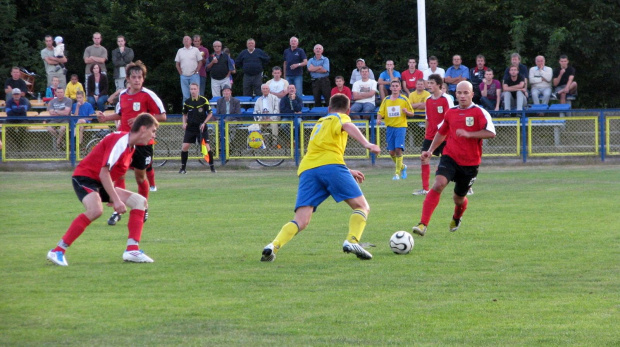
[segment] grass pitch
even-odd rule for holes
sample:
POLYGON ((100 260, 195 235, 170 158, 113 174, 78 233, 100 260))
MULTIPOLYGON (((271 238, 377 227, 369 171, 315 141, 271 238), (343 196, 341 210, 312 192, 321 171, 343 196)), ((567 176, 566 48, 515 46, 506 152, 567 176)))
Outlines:
MULTIPOLYGON (((442 197, 424 238, 416 237, 414 250, 408 255, 394 255, 387 244, 393 231, 408 230, 419 221, 423 198, 411 196, 411 190, 420 188, 418 171, 413 170, 407 180, 391 182, 392 169, 368 168, 362 188, 372 208, 362 241, 374 243, 372 261, 362 261, 341 251, 351 209, 330 199, 320 206, 309 227, 283 248, 274 263, 259 263, 261 250, 292 217, 297 180, 294 170, 219 171, 216 175, 191 169, 186 176, 160 170, 157 175, 159 191, 151 194, 148 220, 140 246, 156 261, 152 264, 128 264, 121 262, 127 234, 126 217, 113 228, 106 224, 111 208, 95 221, 67 252, 68 268, 46 265, 46 252, 56 244, 74 217, 83 210, 72 190, 69 172, 0 172, 0 245, 2 277, 0 284, 0 345, 191 345, 336 345, 603 346, 620 344, 620 221, 618 217, 619 171, 618 166, 496 168, 483 165, 461 227, 455 234, 447 231, 453 208, 450 185, 442 197)), ((128 189, 135 189, 135 183, 128 179, 128 189)))

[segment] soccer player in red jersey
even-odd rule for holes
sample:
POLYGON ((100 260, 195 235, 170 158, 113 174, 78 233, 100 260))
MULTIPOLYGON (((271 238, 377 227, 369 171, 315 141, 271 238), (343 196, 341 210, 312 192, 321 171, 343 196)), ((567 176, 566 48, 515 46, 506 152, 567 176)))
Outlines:
MULTIPOLYGON (((130 131, 132 125, 136 117, 142 113, 150 113, 160 122, 166 121, 166 112, 162 102, 158 96, 152 91, 142 86, 144 82, 147 70, 141 61, 136 61, 131 63, 126 66, 127 89, 121 92, 119 96, 119 101, 116 106, 115 114, 110 115, 106 115, 99 111, 97 114, 98 122, 103 122, 120 120, 120 126, 117 130, 124 131, 130 131)), ((147 143, 139 144, 136 149, 131 165, 133 169, 138 187, 138 193, 148 199, 150 187, 147 178, 147 170, 152 171, 153 144, 155 142, 152 140, 147 143)), ((115 225, 121 218, 120 214, 114 212, 108 221, 108 225, 115 225)), ((125 177, 124 175, 115 182, 115 187, 125 188, 125 177)), ((145 215, 145 222, 148 217, 148 209, 145 215)), ((154 176, 150 185, 154 185, 154 176)))
POLYGON ((450 181, 455 181, 453 198, 455 205, 453 217, 449 228, 452 232, 457 231, 461 223, 461 218, 467 207, 468 200, 466 196, 469 189, 476 180, 482 153, 482 140, 495 137, 495 128, 489 113, 484 109, 473 103, 473 88, 471 83, 467 81, 457 83, 456 94, 459 105, 447 111, 429 148, 421 154, 421 160, 430 159, 434 151, 446 140, 446 144, 436 173, 435 181, 432 188, 425 197, 420 223, 412 228, 413 233, 424 236, 433 213, 439 202, 441 193, 450 181))
MULTIPOLYGON (((430 97, 426 99, 426 105, 425 136, 422 146, 421 152, 428 151, 437 131, 439 124, 444 120, 444 116, 447 111, 454 106, 452 100, 448 96, 443 93, 442 88, 443 80, 439 74, 433 74, 428 77, 427 83, 431 93, 430 97)), ((421 158, 421 169, 422 189, 413 191, 413 195, 426 195, 430 189, 430 157, 428 158, 421 158)), ((441 155, 446 142, 444 140, 431 154, 437 156, 441 155)))
POLYGON ((107 202, 118 214, 124 214, 130 208, 128 227, 129 233, 126 251, 123 255, 123 260, 131 262, 154 262, 139 247, 144 221, 144 216, 147 203, 146 198, 141 195, 114 186, 114 182, 124 175, 129 167, 137 144, 146 143, 154 139, 159 124, 155 118, 149 114, 141 114, 132 121, 131 132, 115 132, 108 135, 77 165, 72 177, 73 186, 79 200, 83 203, 86 211, 75 218, 57 246, 48 252, 47 259, 54 264, 62 266, 68 265, 65 255, 66 249, 83 233, 90 223, 100 217, 103 212, 102 202, 107 202))

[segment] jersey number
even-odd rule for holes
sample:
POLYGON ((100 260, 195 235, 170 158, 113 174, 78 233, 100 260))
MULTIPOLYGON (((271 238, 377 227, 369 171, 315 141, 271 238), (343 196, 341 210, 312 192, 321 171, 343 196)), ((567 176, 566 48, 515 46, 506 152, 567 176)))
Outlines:
POLYGON ((322 123, 320 123, 316 125, 312 134, 310 138, 310 140, 312 140, 320 130, 322 126, 322 123))

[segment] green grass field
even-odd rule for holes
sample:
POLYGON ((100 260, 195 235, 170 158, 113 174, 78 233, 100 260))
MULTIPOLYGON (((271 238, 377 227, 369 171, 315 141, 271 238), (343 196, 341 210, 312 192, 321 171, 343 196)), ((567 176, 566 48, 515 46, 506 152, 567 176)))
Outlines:
MULTIPOLYGON (((350 213, 348 206, 328 200, 320 206, 310 225, 279 252, 275 263, 260 263, 260 251, 292 217, 297 180, 294 170, 221 170, 215 175, 193 169, 183 176, 171 171, 158 171, 158 192, 150 194, 150 220, 146 223, 141 246, 156 262, 152 264, 125 264, 121 258, 127 240, 126 217, 113 228, 106 224, 111 208, 95 221, 67 252, 68 268, 48 265, 44 258, 82 208, 72 190, 69 172, 0 172, 0 245, 2 277, 0 284, 0 346, 70 345, 74 346, 167 345, 212 346, 247 345, 292 345, 557 346, 616 346, 620 345, 620 221, 618 212, 620 167, 614 165, 493 167, 483 164, 459 232, 447 231, 453 208, 450 186, 444 193, 424 238, 416 237, 415 249, 408 255, 394 255, 387 245, 393 231, 408 230, 419 221, 423 198, 411 196, 411 190, 420 188, 417 168, 406 181, 391 182, 392 169, 368 168, 362 187, 372 208, 362 241, 374 243, 372 261, 362 261, 341 251, 350 213)), ((128 189, 135 189, 135 182, 128 180, 128 189)))

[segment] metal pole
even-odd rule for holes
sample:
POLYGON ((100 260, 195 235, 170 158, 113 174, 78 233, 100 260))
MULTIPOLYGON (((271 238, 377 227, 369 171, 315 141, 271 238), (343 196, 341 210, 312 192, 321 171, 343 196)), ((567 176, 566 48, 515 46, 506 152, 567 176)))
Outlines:
POLYGON ((428 69, 427 51, 426 30, 425 0, 417 0, 418 27, 419 54, 418 69, 422 71, 428 69))

